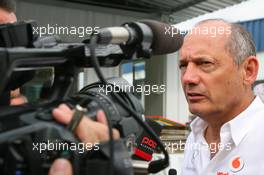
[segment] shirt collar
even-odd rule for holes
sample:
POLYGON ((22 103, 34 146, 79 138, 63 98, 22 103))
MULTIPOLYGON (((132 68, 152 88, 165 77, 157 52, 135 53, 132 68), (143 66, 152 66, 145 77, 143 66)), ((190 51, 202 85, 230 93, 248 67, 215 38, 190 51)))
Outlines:
POLYGON ((193 133, 195 141, 197 141, 198 137, 203 135, 205 128, 206 130, 207 124, 203 119, 199 118, 201 117, 197 117, 191 122, 190 127, 193 133))
POLYGON ((248 132, 250 128, 254 126, 254 122, 257 120, 253 119, 257 116, 257 112, 261 110, 263 110, 264 106, 263 102, 261 101, 260 97, 257 96, 249 106, 242 112, 230 121, 228 122, 231 129, 231 132, 232 138, 236 146, 241 142, 248 132))
MULTIPOLYGON (((257 96, 253 101, 247 108, 234 118, 233 119, 226 123, 221 127, 221 131, 226 127, 230 129, 232 138, 236 146, 241 142, 248 132, 250 128, 254 125, 254 119, 253 121, 254 115, 258 110, 263 110, 264 106, 263 102, 261 101, 260 97, 257 96)), ((196 117, 192 122, 190 125, 191 129, 193 133, 195 141, 199 136, 203 136, 205 128, 206 130, 207 124, 202 118, 196 117)))

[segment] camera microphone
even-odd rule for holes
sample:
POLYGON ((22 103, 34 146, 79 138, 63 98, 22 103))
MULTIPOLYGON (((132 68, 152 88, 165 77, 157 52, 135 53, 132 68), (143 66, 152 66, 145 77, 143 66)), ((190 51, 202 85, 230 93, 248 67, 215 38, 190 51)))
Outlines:
POLYGON ((119 27, 113 27, 103 28, 99 30, 98 37, 98 44, 112 44, 131 45, 135 45, 139 44, 148 49, 151 49, 154 55, 159 55, 171 53, 179 50, 183 42, 183 35, 180 34, 179 30, 173 27, 168 24, 153 20, 142 20, 144 21, 126 23, 119 27), (174 35, 167 34, 166 29, 172 29, 174 35))

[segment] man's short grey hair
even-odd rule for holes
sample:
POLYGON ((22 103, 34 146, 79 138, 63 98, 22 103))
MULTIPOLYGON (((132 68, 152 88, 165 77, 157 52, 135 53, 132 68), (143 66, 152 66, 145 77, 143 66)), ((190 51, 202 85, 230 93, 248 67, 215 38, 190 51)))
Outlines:
POLYGON ((239 24, 233 24, 235 23, 231 24, 231 34, 228 42, 226 46, 226 48, 229 52, 231 55, 235 57, 235 61, 239 66, 247 57, 252 56, 256 56, 256 48, 252 37, 250 33, 239 24))
POLYGON ((222 19, 209 19, 201 21, 194 26, 197 26, 203 23, 213 21, 221 21, 231 26, 231 33, 229 39, 226 44, 226 49, 230 54, 230 55, 234 57, 234 60, 237 65, 240 65, 247 57, 252 56, 256 56, 256 48, 253 39, 251 35, 244 27, 239 24, 233 23, 228 22, 222 19))
POLYGON ((9 12, 11 12, 15 13, 16 11, 16 4, 15 0, 0 0, 0 8, 1 8, 9 12))

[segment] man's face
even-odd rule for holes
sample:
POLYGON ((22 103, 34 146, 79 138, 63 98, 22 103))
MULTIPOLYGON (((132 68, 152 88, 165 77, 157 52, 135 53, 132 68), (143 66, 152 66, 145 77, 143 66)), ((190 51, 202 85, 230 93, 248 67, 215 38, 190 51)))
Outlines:
POLYGON ((181 79, 184 92, 189 105, 189 110, 194 114, 203 117, 228 113, 231 109, 239 103, 241 95, 243 95, 243 71, 234 63, 234 59, 226 50, 226 43, 231 32, 230 26, 221 22, 211 22, 213 21, 198 25, 198 27, 204 28, 209 27, 224 27, 227 31, 228 27, 230 31, 223 34, 213 35, 195 32, 186 36, 182 47, 180 51, 180 56, 179 65, 181 72, 181 79))
POLYGON ((0 9, 0 24, 11 23, 17 22, 16 21, 17 19, 14 13, 10 12, 7 11, 1 8, 0 9))

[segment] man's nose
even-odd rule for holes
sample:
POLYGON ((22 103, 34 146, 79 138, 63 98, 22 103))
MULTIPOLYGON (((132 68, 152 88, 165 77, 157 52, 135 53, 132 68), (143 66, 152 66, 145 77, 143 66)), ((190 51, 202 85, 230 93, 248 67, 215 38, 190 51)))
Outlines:
POLYGON ((186 69, 182 75, 182 83, 185 85, 197 85, 199 83, 200 79, 197 68, 195 65, 196 64, 190 63, 189 63, 186 68, 186 69))

